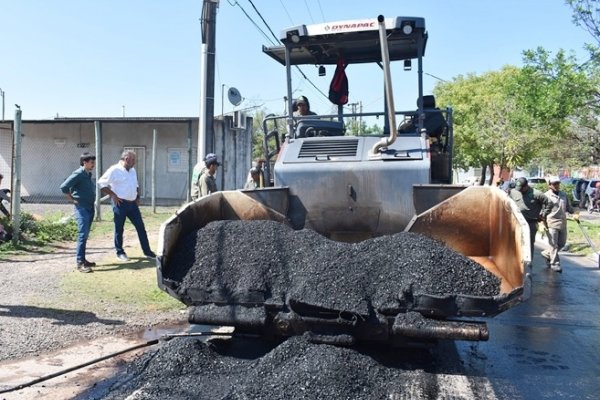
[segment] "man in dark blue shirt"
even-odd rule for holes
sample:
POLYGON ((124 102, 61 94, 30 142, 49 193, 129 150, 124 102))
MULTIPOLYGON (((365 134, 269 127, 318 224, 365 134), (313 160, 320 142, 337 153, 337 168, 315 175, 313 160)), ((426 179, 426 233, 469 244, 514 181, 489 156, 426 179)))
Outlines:
POLYGON ((92 272, 91 267, 95 266, 95 263, 87 261, 85 255, 86 249, 86 245, 94 216, 95 186, 92 180, 92 172, 95 166, 96 157, 90 153, 86 152, 80 156, 80 163, 81 167, 77 169, 61 184, 60 189, 74 205, 76 219, 78 227, 78 236, 76 248, 76 259, 78 271, 85 273, 92 272))

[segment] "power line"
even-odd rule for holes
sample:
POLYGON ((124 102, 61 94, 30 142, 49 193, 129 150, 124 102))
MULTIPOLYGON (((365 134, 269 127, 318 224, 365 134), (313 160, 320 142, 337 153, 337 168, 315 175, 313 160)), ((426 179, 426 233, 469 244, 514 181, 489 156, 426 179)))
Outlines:
POLYGON ((314 19, 310 10, 310 7, 308 5, 306 0, 304 0, 305 5, 307 9, 309 15, 312 23, 314 23, 314 19))
POLYGON ((295 65, 295 66, 298 71, 307 82, 324 97, 328 99, 328 96, 315 85, 304 73, 298 65, 295 65))
POLYGON ((262 15, 258 10, 252 1, 253 0, 248 0, 250 4, 251 4, 255 11, 261 19, 270 32, 277 42, 280 42, 279 38, 276 36, 272 30, 269 25, 265 20, 262 15))
POLYGON ((290 21, 291 25, 294 25, 294 22, 292 18, 284 4, 282 0, 280 0, 280 2, 282 6, 290 21))
POLYGON ((425 72, 422 73, 426 75, 427 75, 436 79, 445 83, 449 82, 448 81, 438 77, 432 74, 425 72))
POLYGON ((236 5, 241 9, 244 14, 250 21, 262 34, 265 38, 266 39, 273 45, 278 44, 274 42, 270 39, 270 38, 258 25, 250 16, 242 6, 236 1, 232 4, 231 2, 228 3, 232 6, 236 6, 236 5))
MULTIPOLYGON (((328 99, 328 96, 319 89, 305 74, 299 66, 295 65, 295 66, 297 70, 308 83, 323 96, 328 99)), ((254 9, 265 25, 269 30, 273 36, 278 42, 279 40, 273 32, 269 25, 258 10, 257 8, 252 1, 253 0, 248 0, 254 9)), ((312 21, 312 13, 310 16, 312 21)), ((305 4, 308 6, 305 0, 305 4)), ((310 11, 309 9, 309 13, 310 15, 310 11)), ((285 10, 285 5, 284 8, 285 10)), ((287 14, 287 9, 286 12, 287 14)))
POLYGON ((320 0, 317 0, 317 1, 322 18, 322 21, 325 22, 326 22, 325 15, 324 17, 323 9, 322 9, 320 0))
MULTIPOLYGON (((241 5, 236 1, 232 4, 229 0, 228 1, 231 6, 238 6, 242 11, 245 15, 252 23, 265 37, 272 45, 276 45, 257 24, 249 15, 241 5)), ((296 69, 307 82, 324 97, 327 98, 329 97, 322 91, 309 79, 298 65, 295 65, 296 69)), ((248 0, 265 25, 278 42, 280 41, 273 32, 269 25, 258 10, 251 0, 248 0)), ((312 20, 312 14, 311 17, 312 20)))

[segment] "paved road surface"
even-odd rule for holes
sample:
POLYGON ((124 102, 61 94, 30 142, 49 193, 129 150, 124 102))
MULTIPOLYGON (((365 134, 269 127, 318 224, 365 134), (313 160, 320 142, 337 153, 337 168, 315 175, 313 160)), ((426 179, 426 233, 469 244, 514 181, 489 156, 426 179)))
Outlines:
POLYGON ((533 285, 532 296, 528 301, 509 310, 489 321, 490 341, 475 344, 464 342, 456 342, 457 358, 464 366, 464 375, 470 377, 485 377, 493 389, 495 398, 502 399, 600 399, 600 272, 597 259, 561 254, 562 275, 547 269, 539 253, 542 247, 537 242, 532 274, 533 285))

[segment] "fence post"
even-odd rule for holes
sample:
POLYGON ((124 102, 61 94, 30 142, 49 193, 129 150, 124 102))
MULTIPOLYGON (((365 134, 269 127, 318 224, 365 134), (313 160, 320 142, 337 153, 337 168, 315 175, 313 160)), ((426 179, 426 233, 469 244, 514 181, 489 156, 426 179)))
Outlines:
POLYGON ((191 183, 193 172, 193 168, 195 164, 194 160, 192 158, 192 120, 189 119, 187 129, 187 140, 188 162, 187 181, 187 185, 186 202, 190 203, 191 199, 191 183))
POLYGON ((22 141, 22 125, 21 120, 22 112, 19 107, 15 110, 14 141, 14 145, 12 173, 12 185, 11 210, 12 216, 13 236, 12 241, 13 245, 18 245, 20 234, 20 217, 21 185, 21 163, 22 141))
POLYGON ((153 133, 152 156, 151 166, 152 170, 152 181, 151 198, 151 202, 153 213, 156 213, 156 157, 157 135, 157 129, 153 129, 153 133))
MULTIPOLYGON (((95 169, 96 181, 101 177, 102 173, 102 139, 101 122, 97 120, 94 121, 95 135, 96 161, 95 169)), ((96 209, 95 214, 96 215, 95 220, 100 221, 102 220, 101 213, 101 200, 102 196, 101 192, 99 188, 96 184, 95 190, 96 196, 95 205, 96 209)))

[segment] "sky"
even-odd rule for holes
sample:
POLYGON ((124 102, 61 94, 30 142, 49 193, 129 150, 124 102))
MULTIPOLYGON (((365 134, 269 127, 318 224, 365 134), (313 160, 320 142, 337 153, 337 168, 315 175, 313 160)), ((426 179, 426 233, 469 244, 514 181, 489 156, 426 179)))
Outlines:
MULTIPOLYGON (((14 119, 15 104, 20 104, 23 120, 50 119, 57 117, 198 117, 200 105, 200 77, 202 54, 200 20, 203 0, 0 0, 0 89, 4 91, 5 119, 14 119)), ((584 29, 573 24, 571 9, 561 0, 370 0, 220 0, 217 15, 214 114, 228 113, 234 110, 282 112, 286 92, 285 69, 262 52, 262 45, 271 45, 273 38, 254 9, 252 3, 277 36, 284 28, 298 25, 378 17, 411 16, 424 17, 429 36, 424 61, 424 92, 429 94, 439 79, 450 80, 460 75, 479 74, 500 69, 506 65, 522 66, 522 51, 540 46, 554 54, 560 49, 571 51, 581 60, 585 59, 584 43, 594 41, 584 29), (237 87, 243 98, 242 103, 235 107, 226 99, 229 87, 237 87)), ((380 111, 383 99, 382 72, 378 69, 350 66, 346 70, 349 81, 350 103, 361 102, 364 111, 380 111)), ((414 79, 398 65, 391 70, 396 108, 410 110, 415 109, 414 79)), ((296 72, 293 78, 294 96, 304 95, 309 97, 313 111, 329 114, 332 104, 296 72)), ((325 77, 319 77, 315 66, 303 66, 304 73, 323 93, 327 93, 334 69, 330 66, 325 77)))

